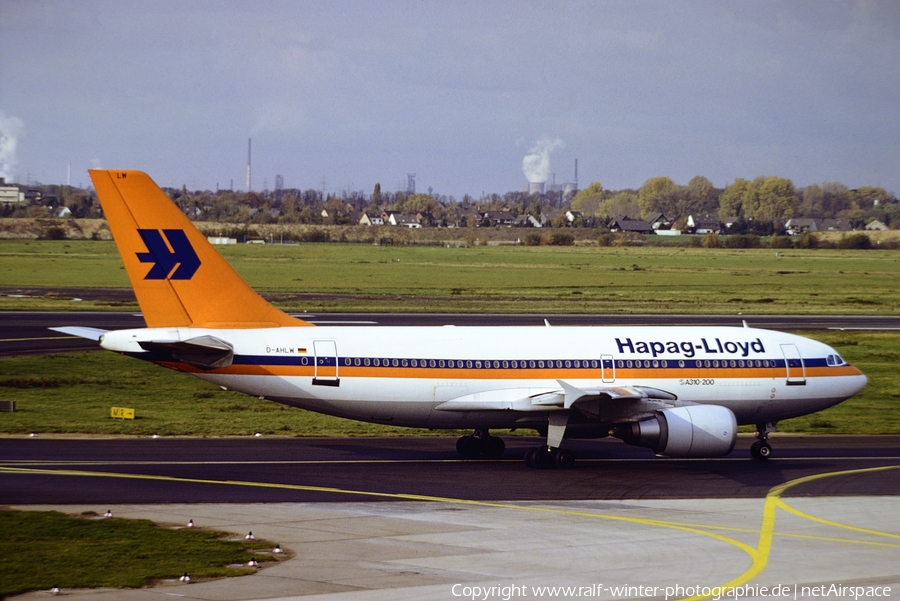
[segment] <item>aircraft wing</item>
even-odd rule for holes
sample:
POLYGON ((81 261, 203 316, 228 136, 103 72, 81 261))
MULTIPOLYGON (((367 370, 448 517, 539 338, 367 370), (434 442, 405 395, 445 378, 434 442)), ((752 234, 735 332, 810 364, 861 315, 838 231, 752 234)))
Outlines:
POLYGON ((524 388, 497 390, 466 395, 449 400, 437 406, 435 410, 446 411, 548 411, 574 409, 587 413, 599 415, 609 411, 602 411, 605 404, 615 414, 620 413, 623 401, 629 408, 626 412, 631 420, 664 407, 671 407, 678 398, 671 393, 651 387, 631 386, 620 386, 580 388, 558 379, 559 388, 546 389, 524 388))

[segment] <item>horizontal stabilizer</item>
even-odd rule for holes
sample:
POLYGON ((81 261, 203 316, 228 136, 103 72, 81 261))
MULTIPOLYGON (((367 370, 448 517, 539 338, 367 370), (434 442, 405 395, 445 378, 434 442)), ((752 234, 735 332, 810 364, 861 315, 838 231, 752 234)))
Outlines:
POLYGON ((48 329, 77 337, 99 341, 103 335, 109 331, 102 329, 89 327, 75 326, 64 326, 60 327, 52 327, 48 329))
POLYGON ((234 354, 233 347, 229 343, 215 337, 206 335, 182 341, 143 341, 138 343, 144 350, 162 355, 168 360, 185 363, 206 370, 228 367, 232 364, 234 354))

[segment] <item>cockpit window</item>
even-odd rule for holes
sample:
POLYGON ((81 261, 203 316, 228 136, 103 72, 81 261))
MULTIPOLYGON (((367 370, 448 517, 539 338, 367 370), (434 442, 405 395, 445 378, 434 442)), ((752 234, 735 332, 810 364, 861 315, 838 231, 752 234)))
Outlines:
POLYGON ((827 355, 827 365, 832 366, 840 366, 845 364, 845 361, 838 355, 827 355))

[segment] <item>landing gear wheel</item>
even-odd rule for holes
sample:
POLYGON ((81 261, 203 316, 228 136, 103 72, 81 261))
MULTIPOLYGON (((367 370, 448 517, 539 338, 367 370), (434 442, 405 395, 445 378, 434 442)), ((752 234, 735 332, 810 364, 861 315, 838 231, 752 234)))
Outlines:
POLYGON ((482 453, 482 441, 472 436, 464 436, 457 439, 456 448, 458 452, 463 458, 472 459, 476 458, 482 453))
POLYGON ((505 444, 503 439, 489 435, 486 431, 476 431, 476 434, 461 437, 457 440, 456 449, 461 456, 466 459, 475 459, 482 457, 489 459, 499 459, 503 454, 505 450, 505 444))
POLYGON ((481 440, 482 452, 483 456, 488 459, 497 459, 501 458, 505 450, 505 444, 502 438, 492 436, 487 436, 481 440))
POLYGON ((546 469, 554 466, 554 459, 550 450, 546 447, 537 447, 528 451, 525 457, 525 462, 528 467, 539 469, 546 469))
POLYGON ((575 466, 575 455, 571 450, 565 449, 557 449, 553 451, 554 464, 557 468, 564 469, 569 469, 575 466))
POLYGON ((759 440, 751 446, 750 451, 753 458, 759 460, 766 460, 771 456, 772 452, 771 446, 763 440, 759 440))

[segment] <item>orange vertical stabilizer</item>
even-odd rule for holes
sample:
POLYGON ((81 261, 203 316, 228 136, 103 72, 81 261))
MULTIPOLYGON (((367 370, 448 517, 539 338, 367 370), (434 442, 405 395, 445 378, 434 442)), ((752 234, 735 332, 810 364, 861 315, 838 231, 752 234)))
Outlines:
POLYGON ((247 328, 313 325, 289 315, 275 307, 258 295, 223 258, 180 210, 146 173, 129 170, 89 170, 90 174, 115 241, 148 327, 187 326, 217 328, 247 328))

